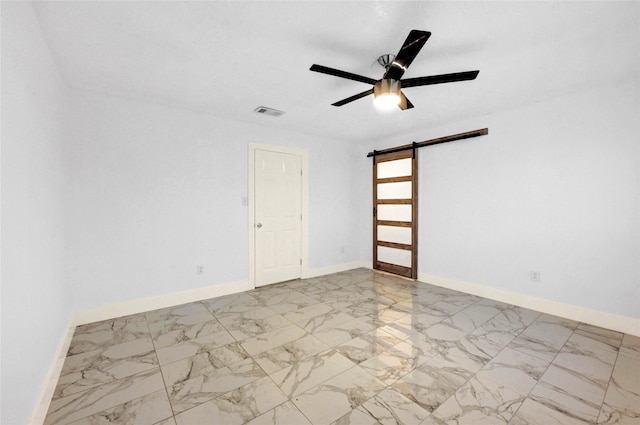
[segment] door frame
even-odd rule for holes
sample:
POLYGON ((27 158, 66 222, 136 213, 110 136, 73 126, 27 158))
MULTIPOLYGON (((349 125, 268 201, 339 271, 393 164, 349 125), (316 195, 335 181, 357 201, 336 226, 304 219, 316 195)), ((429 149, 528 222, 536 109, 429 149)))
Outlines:
POLYGON ((308 183, 308 150, 305 148, 250 142, 248 148, 248 220, 247 224, 248 232, 248 265, 249 267, 248 280, 251 286, 256 287, 256 282, 255 259, 256 255, 255 246, 255 236, 256 232, 255 221, 255 154, 256 150, 262 150, 280 153, 297 155, 301 157, 301 167, 302 171, 301 188, 302 189, 301 206, 302 221, 301 224, 301 278, 307 274, 308 266, 308 183))

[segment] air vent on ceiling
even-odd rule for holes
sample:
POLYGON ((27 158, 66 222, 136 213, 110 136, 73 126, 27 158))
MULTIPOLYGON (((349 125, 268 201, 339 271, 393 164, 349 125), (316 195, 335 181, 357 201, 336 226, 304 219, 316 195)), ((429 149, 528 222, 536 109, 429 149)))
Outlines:
POLYGON ((263 106, 259 106, 253 111, 260 114, 261 114, 273 116, 278 117, 284 114, 286 112, 263 106))

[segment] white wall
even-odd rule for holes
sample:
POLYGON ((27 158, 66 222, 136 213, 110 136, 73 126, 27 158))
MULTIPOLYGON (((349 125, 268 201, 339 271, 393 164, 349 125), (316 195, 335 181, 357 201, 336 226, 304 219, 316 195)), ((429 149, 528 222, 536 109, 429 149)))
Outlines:
MULTIPOLYGON (((420 149, 419 271, 424 274, 532 296, 633 318, 640 318, 640 174, 639 84, 636 78, 614 85, 594 88, 496 114, 416 133, 413 139, 417 141, 488 127, 487 136, 420 149), (541 282, 531 283, 529 274, 532 270, 541 272, 541 282)), ((378 149, 412 141, 412 135, 377 144, 378 149)))
MULTIPOLYGON (((282 131, 271 120, 269 126, 236 122, 205 114, 75 90, 71 101, 72 131, 70 139, 72 190, 70 205, 70 236, 75 255, 71 283, 74 309, 82 309, 230 282, 246 280, 248 276, 247 206, 242 206, 242 198, 247 196, 248 142, 290 145, 309 148, 309 256, 312 269, 360 260, 358 219, 348 212, 363 201, 365 194, 355 194, 351 182, 358 177, 349 164, 356 153, 349 143, 282 131), (196 264, 204 265, 204 276, 196 276, 196 264)), ((286 116, 280 118, 260 117, 256 119, 283 120, 286 116)))
POLYGON ((366 202, 369 195, 358 190, 360 171, 350 165, 354 158, 363 159, 351 143, 282 131, 269 117, 258 117, 253 125, 231 121, 200 113, 69 89, 61 82, 29 3, 2 3, 2 326, 2 423, 18 424, 27 422, 69 321, 75 311, 248 279, 247 207, 242 205, 242 198, 247 196, 248 142, 290 145, 309 148, 309 268, 321 268, 361 260, 361 218, 348 212, 366 202), (196 276, 196 264, 204 265, 205 276, 196 276))
POLYGON ((66 89, 60 79, 29 3, 2 2, 2 220, 2 364, 1 383, 2 389, 0 422, 4 424, 23 424, 27 423, 58 345, 70 318, 70 306, 66 284, 67 245, 65 238, 65 144, 67 117, 66 89))

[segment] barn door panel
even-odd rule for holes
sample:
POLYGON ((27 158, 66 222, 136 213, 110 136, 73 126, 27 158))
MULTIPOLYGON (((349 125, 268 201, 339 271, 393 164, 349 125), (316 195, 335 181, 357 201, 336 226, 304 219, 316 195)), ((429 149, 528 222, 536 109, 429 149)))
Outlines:
POLYGON ((415 149, 374 156, 373 175, 374 224, 373 229, 373 265, 375 269, 396 274, 413 279, 417 279, 417 162, 415 149))

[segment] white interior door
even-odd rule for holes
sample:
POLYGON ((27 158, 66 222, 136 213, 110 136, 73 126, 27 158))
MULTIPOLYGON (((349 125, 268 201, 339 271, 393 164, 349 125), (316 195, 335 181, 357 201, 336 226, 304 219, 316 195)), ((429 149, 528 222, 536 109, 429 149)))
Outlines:
POLYGON ((255 245, 255 285, 259 286, 299 278, 302 274, 302 159, 300 155, 256 149, 254 161, 254 177, 255 203, 254 207, 255 245))

